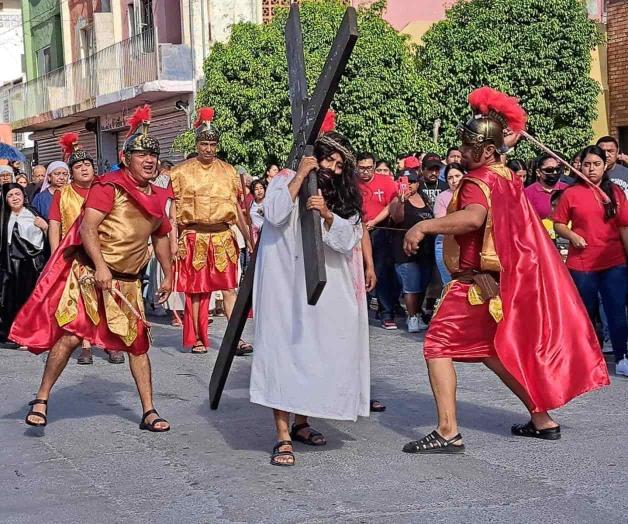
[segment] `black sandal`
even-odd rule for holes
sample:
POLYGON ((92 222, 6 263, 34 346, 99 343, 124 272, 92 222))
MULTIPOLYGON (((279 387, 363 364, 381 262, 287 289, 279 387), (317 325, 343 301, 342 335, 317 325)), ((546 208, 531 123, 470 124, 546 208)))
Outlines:
POLYGON ((243 356, 249 354, 253 352, 253 346, 249 343, 242 340, 240 340, 237 347, 236 352, 236 356, 243 356))
POLYGON ((561 438, 561 431, 560 426, 540 430, 536 428, 531 420, 525 424, 516 424, 511 427, 511 432, 513 435, 527 437, 537 438, 547 440, 557 440, 561 438))
MULTIPOLYGON (((36 427, 45 427, 47 424, 47 407, 46 408, 46 414, 35 411, 32 409, 28 412, 25 418, 25 424, 36 427), (29 416, 36 416, 41 418, 44 422, 33 422, 29 420, 29 416)), ((32 406, 40 404, 47 406, 48 400, 35 398, 37 399, 32 401, 27 405, 32 406)))
POLYGON ((462 437, 460 433, 448 440, 443 437, 435 430, 418 441, 413 441, 408 443, 403 447, 403 451, 407 453, 443 454, 455 454, 462 453, 466 450, 464 444, 455 445, 455 443, 462 440, 462 437))
POLYGON ((370 405, 370 411, 373 412, 382 412, 386 410, 386 406, 381 403, 380 401, 376 400, 371 400, 370 405))
POLYGON ((139 427, 140 430, 147 430, 153 432, 166 432, 170 430, 170 425, 165 429, 160 429, 155 427, 155 424, 162 422, 169 424, 165 419, 159 418, 159 414, 154 408, 144 413, 139 427), (146 423, 146 419, 150 414, 155 414, 158 418, 154 419, 151 423, 146 423))
POLYGON ((322 446, 327 444, 326 440, 323 434, 311 428, 308 422, 297 425, 293 423, 290 434, 292 439, 303 443, 308 445, 317 446, 322 446), (307 437, 304 437, 298 434, 298 432, 306 428, 310 428, 310 430, 307 437))
POLYGON ((292 442, 287 440, 282 441, 278 441, 274 447, 273 450, 270 461, 271 465, 280 466, 295 466, 295 457, 293 451, 279 451, 280 447, 289 445, 292 446, 292 442), (277 457, 281 456, 287 456, 292 457, 292 462, 277 461, 277 457))
POLYGON ((202 342, 198 341, 192 346, 191 353, 196 354, 204 354, 208 352, 207 348, 206 348, 202 342), (201 349, 199 351, 199 348, 203 348, 201 349))

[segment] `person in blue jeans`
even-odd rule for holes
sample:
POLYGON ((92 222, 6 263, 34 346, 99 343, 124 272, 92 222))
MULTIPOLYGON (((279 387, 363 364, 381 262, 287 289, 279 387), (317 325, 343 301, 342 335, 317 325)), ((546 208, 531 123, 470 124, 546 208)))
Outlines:
POLYGON ((628 226, 628 204, 623 191, 611 182, 605 170, 606 153, 597 146, 588 146, 582 153, 582 173, 608 196, 610 202, 604 206, 599 191, 580 181, 564 190, 559 200, 553 216, 555 232, 570 241, 570 245, 566 262, 592 322, 598 310, 598 293, 601 298, 608 323, 608 329, 616 363, 616 375, 628 376, 628 361, 626 357, 628 342, 628 325, 626 317, 626 294, 627 286, 626 263, 626 247, 624 240, 628 226))
POLYGON ((426 238, 416 254, 409 256, 404 252, 403 245, 405 232, 420 221, 430 219, 434 216, 426 195, 419 188, 419 175, 417 171, 409 170, 408 175, 409 186, 406 190, 400 189, 400 194, 390 203, 390 218, 401 231, 395 231, 392 253, 395 263, 395 270, 401 284, 407 312, 407 328, 409 333, 415 333, 427 329, 427 325, 423 323, 420 317, 421 313, 421 308, 427 288, 431 280, 434 263, 434 237, 426 238))

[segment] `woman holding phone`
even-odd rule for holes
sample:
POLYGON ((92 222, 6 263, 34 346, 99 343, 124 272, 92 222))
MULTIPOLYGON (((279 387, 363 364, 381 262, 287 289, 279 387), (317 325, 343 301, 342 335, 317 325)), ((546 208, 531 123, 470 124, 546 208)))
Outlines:
POLYGON ((403 241, 405 232, 420 221, 433 218, 433 211, 426 196, 419 189, 419 173, 415 170, 406 170, 399 180, 399 194, 390 204, 390 218, 400 230, 395 232, 393 243, 393 255, 395 262, 395 269, 402 286, 407 313, 407 327, 409 333, 415 333, 427 329, 427 325, 422 321, 420 315, 425 293, 431 279, 434 262, 434 237, 426 238, 421 244, 419 251, 415 255, 407 256, 403 249, 403 241))

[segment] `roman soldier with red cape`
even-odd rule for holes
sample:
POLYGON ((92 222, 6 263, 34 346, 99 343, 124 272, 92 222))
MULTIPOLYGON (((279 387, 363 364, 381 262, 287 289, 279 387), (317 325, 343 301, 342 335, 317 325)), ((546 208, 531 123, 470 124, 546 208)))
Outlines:
POLYGON ((562 406, 577 396, 609 384, 608 373, 597 338, 574 284, 556 249, 523 192, 522 181, 499 162, 499 154, 512 145, 526 124, 527 116, 516 99, 484 86, 468 95, 473 116, 458 128, 464 162, 469 170, 454 194, 446 217, 421 222, 407 232, 404 246, 407 252, 415 252, 425 235, 446 234, 444 258, 454 280, 447 286, 425 338, 424 352, 438 413, 438 428, 422 439, 405 444, 404 451, 412 453, 459 453, 465 450, 456 419, 456 377, 452 361, 482 362, 495 372, 525 405, 531 416, 530 422, 512 426, 513 435, 555 440, 561 438, 560 427, 547 412, 562 406))
POLYGON ((142 270, 150 258, 148 243, 150 238, 165 275, 160 292, 160 300, 165 302, 172 288, 172 276, 168 235, 171 226, 165 214, 165 204, 172 192, 150 184, 156 173, 159 154, 159 142, 149 134, 150 106, 138 108, 129 121, 131 129, 124 146, 124 164, 121 170, 109 173, 95 179, 81 212, 44 269, 35 289, 28 301, 20 311, 11 329, 10 338, 37 354, 50 350, 39 391, 25 422, 34 426, 45 426, 48 399, 51 389, 65 367, 72 352, 82 340, 112 350, 126 351, 129 355, 130 367, 139 392, 144 414, 140 428, 152 431, 168 431, 169 424, 159 417, 153 406, 150 364, 147 354, 149 347, 148 325, 144 313, 140 279, 142 270))

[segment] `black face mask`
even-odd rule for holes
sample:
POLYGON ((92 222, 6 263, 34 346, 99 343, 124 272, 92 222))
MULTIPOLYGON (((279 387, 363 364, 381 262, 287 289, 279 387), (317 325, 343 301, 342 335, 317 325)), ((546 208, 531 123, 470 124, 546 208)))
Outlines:
POLYGON ((551 174, 544 174, 544 180, 547 185, 552 186, 556 185, 560 179, 561 174, 559 173, 561 172, 554 172, 551 174))

